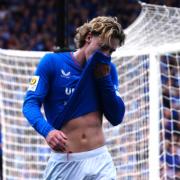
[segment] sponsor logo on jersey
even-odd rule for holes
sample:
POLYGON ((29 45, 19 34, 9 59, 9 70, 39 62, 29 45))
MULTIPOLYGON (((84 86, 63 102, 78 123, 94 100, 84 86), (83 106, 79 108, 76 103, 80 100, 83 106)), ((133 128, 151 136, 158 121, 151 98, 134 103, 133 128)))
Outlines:
POLYGON ((62 68, 61 70, 61 77, 68 78, 70 77, 71 73, 72 72, 65 72, 62 68))
POLYGON ((70 95, 74 92, 75 88, 70 88, 66 87, 65 90, 65 94, 69 96, 70 95))
POLYGON ((36 91, 37 86, 39 81, 39 76, 33 76, 30 82, 30 86, 29 84, 28 90, 32 91, 36 91))

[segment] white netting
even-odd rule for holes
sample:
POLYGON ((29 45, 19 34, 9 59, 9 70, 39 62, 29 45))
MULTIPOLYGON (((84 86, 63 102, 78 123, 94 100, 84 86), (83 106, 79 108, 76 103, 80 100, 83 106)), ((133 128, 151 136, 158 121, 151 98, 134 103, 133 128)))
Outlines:
MULTIPOLYGON (((180 138, 180 110, 180 65, 179 61, 180 43, 180 9, 161 6, 142 4, 142 11, 136 22, 126 30, 127 38, 125 45, 113 54, 115 61, 118 65, 119 70, 120 90, 121 95, 125 101, 126 105, 126 113, 124 123, 118 127, 118 132, 116 140, 118 144, 115 146, 111 146, 111 153, 116 152, 115 161, 118 156, 118 173, 119 179, 133 179, 137 180, 156 179, 166 179, 180 179, 180 138), (152 111, 154 105, 158 110, 152 111), (167 107, 165 106, 164 101, 170 105, 167 107), (158 117, 153 120, 152 117, 158 117), (171 81, 176 82, 175 85, 171 81), (153 82, 152 77, 155 77, 153 82), (167 134, 170 137, 167 139, 167 134), (156 152, 154 155, 152 152, 156 152), (152 123, 154 123, 154 128, 152 123)), ((108 144, 113 144, 112 137, 108 138, 108 144)), ((106 130, 109 134, 113 134, 114 130, 106 130)))
POLYGON ((162 6, 146 4, 142 3, 142 10, 139 16, 135 22, 126 30, 127 38, 125 42, 125 46, 123 46, 121 51, 138 50, 143 50, 160 46, 167 44, 171 44, 180 43, 180 9, 178 8, 162 6))
POLYGON ((42 171, 44 170, 49 154, 49 148, 45 144, 44 139, 39 136, 30 126, 23 116, 22 113, 22 106, 24 95, 34 70, 39 59, 44 53, 37 53, 18 51, 12 51, 0 50, 0 85, 1 117, 3 140, 3 178, 8 180, 31 179, 42 179, 42 171))
POLYGON ((118 59, 117 63, 120 82, 120 93, 125 101, 126 107, 126 112, 124 121, 121 125, 114 128, 110 128, 106 127, 105 131, 106 135, 107 143, 111 152, 113 156, 113 159, 116 165, 119 179, 123 180, 128 179, 148 179, 149 175, 148 146, 149 124, 149 79, 148 75, 149 65, 149 56, 145 55, 141 55, 143 56, 126 57, 118 59))
POLYGON ((160 113, 161 111, 160 123, 161 127, 160 132, 161 142, 160 151, 161 171, 161 175, 162 179, 180 179, 180 51, 179 49, 179 53, 169 53, 165 55, 160 55, 161 79, 161 83, 162 93, 160 98, 161 100, 160 113))

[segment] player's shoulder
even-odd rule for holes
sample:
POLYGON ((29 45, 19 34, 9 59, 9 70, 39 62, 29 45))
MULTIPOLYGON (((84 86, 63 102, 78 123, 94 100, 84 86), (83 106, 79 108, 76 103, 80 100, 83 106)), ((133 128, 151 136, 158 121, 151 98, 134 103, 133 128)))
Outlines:
POLYGON ((52 59, 58 59, 63 58, 67 56, 68 56, 69 52, 49 52, 45 54, 45 57, 52 59))
POLYGON ((57 52, 59 53, 56 52, 52 53, 54 52, 50 53, 46 53, 44 57, 42 58, 48 61, 51 61, 53 63, 61 62, 61 63, 65 62, 68 57, 69 59, 69 56, 70 52, 57 52))

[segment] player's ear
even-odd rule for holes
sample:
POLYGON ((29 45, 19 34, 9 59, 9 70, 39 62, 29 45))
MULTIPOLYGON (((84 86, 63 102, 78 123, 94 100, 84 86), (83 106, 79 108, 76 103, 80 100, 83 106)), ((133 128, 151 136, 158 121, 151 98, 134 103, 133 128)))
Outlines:
POLYGON ((86 37, 85 40, 88 44, 91 43, 92 35, 92 34, 93 33, 89 32, 86 37))

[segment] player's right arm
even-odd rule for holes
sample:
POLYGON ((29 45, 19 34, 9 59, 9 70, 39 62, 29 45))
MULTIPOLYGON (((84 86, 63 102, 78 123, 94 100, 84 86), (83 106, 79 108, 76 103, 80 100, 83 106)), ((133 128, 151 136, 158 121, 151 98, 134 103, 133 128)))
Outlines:
POLYGON ((66 141, 67 139, 65 135, 62 131, 56 130, 46 121, 42 113, 41 112, 41 107, 44 100, 48 93, 50 83, 53 73, 52 54, 46 54, 41 60, 30 83, 23 105, 23 113, 24 115, 35 130, 44 137, 45 137, 47 142, 52 149, 57 150, 64 150, 65 148, 66 141))
POLYGON ((95 77, 96 84, 101 102, 102 109, 105 116, 110 123, 114 126, 115 126, 121 123, 124 117, 125 109, 125 105, 119 94, 118 89, 118 80, 117 71, 115 65, 110 62, 111 58, 105 54, 97 51, 94 55, 95 61, 94 73, 95 77))

